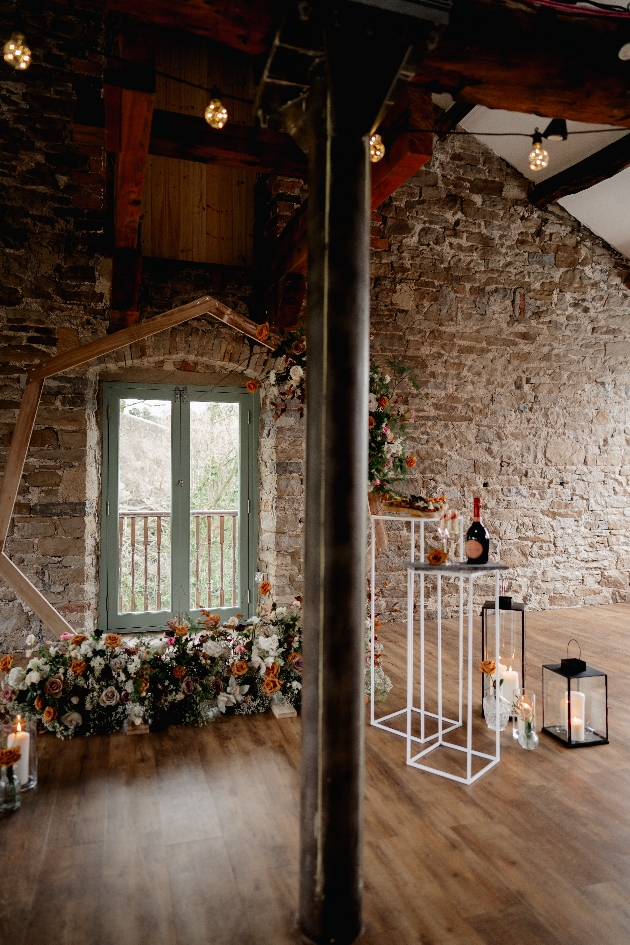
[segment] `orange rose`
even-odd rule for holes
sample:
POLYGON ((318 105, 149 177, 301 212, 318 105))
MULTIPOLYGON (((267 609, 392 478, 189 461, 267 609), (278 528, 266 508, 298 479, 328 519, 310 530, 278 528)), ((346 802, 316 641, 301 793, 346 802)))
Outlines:
POLYGON ((377 630, 381 629, 382 624, 380 620, 381 619, 376 618, 374 622, 374 626, 375 630, 377 630))
POLYGON ((442 550, 433 548, 427 555, 426 559, 429 564, 433 566, 437 566, 442 564, 446 561, 448 557, 448 553, 442 550))
POLYGON ((57 717, 57 711, 51 706, 47 706, 43 714, 43 722, 48 723, 54 721, 57 717))
POLYGON ((279 676, 281 667, 278 663, 274 662, 272 665, 266 668, 266 676, 271 677, 278 678, 279 676))
POLYGON ((293 652, 289 655, 288 660, 288 662, 292 662, 296 659, 301 655, 297 652, 293 652))
POLYGON ((246 660, 239 660, 233 664, 231 668, 232 674, 236 677, 246 675, 249 671, 249 666, 246 660))
POLYGON ((258 326, 256 330, 256 338, 261 341, 263 341, 267 339, 270 333, 269 325, 268 321, 263 324, 258 326))
POLYGON ((417 459, 413 456, 410 456, 406 458, 405 462, 407 467, 411 469, 415 467, 417 463, 417 459))
POLYGON ((0 672, 4 673, 8 673, 11 669, 13 665, 13 659, 12 655, 7 654, 0 658, 0 672))
POLYGON ((39 694, 34 701, 34 706, 36 710, 40 711, 44 708, 45 704, 44 698, 39 694))
POLYGON ((87 640, 87 636, 82 634, 76 634, 71 641, 71 645, 75 646, 79 646, 79 645, 87 640))
POLYGON ((87 665, 85 661, 80 659, 76 659, 71 663, 70 670, 74 676, 78 676, 82 675, 86 671, 87 665))
POLYGON ((209 613, 208 611, 202 610, 202 613, 205 619, 204 622, 207 629, 219 626, 221 619, 219 615, 209 613))
POLYGON ((264 693, 269 696, 280 690, 282 686, 281 682, 274 676, 267 676, 263 684, 262 688, 264 693))
POLYGON ((21 757, 21 746, 16 746, 16 747, 0 750, 0 766, 4 767, 13 765, 19 761, 21 757))
POLYGON ((178 679, 184 677, 186 672, 185 667, 181 666, 176 666, 173 671, 173 675, 178 679))
POLYGON ((369 416, 368 425, 369 429, 373 429, 375 425, 375 421, 374 417, 371 415, 369 416))
POLYGON ((139 677, 138 682, 138 689, 140 694, 144 694, 148 690, 149 686, 149 680, 145 677, 139 677))
POLYGON ((496 664, 494 660, 489 660, 489 659, 479 663, 479 670, 483 673, 487 675, 493 675, 496 669, 496 664))
POLYGON ((112 649, 120 646, 122 641, 121 635, 116 633, 107 633, 104 639, 105 646, 112 649))
POLYGON ((304 341, 298 340, 293 343, 292 348, 292 352, 298 355, 302 353, 306 350, 306 345, 304 341))
POLYGON ((384 395, 378 399, 378 406, 382 409, 383 409, 388 406, 389 402, 389 399, 384 395))
POLYGON ((175 636, 180 637, 184 636, 188 632, 189 626, 185 624, 181 625, 176 625, 174 629, 175 636))
POLYGON ((259 385, 257 381, 253 380, 249 380, 246 384, 246 388, 251 394, 255 393, 258 389, 259 385))
POLYGON ((259 588, 259 592, 262 596, 266 596, 270 594, 272 589, 272 584, 268 581, 262 581, 259 588))

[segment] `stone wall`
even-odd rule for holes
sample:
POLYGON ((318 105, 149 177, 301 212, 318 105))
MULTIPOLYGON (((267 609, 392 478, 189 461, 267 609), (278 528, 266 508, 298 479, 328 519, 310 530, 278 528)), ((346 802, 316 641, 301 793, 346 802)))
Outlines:
MULTIPOLYGON (((381 234, 390 248, 373 252, 372 353, 379 361, 397 354, 416 369, 425 397, 409 396, 416 415, 409 440, 419 462, 407 490, 422 494, 445 494, 471 520, 473 495, 481 495, 494 554, 511 567, 508 589, 534 609, 629 601, 630 539, 630 295, 622 284, 629 264, 556 205, 543 213, 529 206, 525 179, 473 138, 453 137, 437 145, 433 161, 381 207, 381 234)), ((389 584, 386 593, 392 598, 401 593, 400 564, 405 542, 400 532, 379 564, 380 578, 389 584)))

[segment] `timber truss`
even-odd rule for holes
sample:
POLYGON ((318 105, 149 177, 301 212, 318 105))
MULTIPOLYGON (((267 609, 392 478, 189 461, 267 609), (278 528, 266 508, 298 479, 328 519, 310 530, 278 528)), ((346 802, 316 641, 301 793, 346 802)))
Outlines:
POLYGON ((273 339, 261 340, 256 335, 257 325, 211 296, 204 296, 191 302, 53 357, 32 367, 28 373, 0 491, 0 576, 37 615, 48 628, 58 633, 73 632, 73 628, 6 554, 4 548, 8 533, 45 379, 61 372, 74 368, 121 348, 202 315, 210 315, 271 350, 274 345, 273 339))

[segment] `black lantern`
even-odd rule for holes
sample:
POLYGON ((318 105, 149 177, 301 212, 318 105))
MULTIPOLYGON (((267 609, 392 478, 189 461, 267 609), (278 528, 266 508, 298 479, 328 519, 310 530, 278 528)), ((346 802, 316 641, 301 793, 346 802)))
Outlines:
POLYGON ((560 664, 542 665, 543 716, 542 730, 570 748, 588 747, 593 745, 608 744, 608 701, 607 674, 588 666, 581 658, 581 647, 579 658, 569 658, 567 645, 567 659, 562 659, 560 664))
MULTIPOLYGON (((525 672, 526 668, 526 644, 525 603, 518 602, 507 596, 499 596, 500 644, 499 657, 501 678, 503 678, 502 694, 512 705, 512 696, 514 689, 526 690, 525 672)), ((491 642, 490 648, 493 653, 495 600, 483 603, 481 614, 481 642, 482 660, 488 660, 488 638, 491 642)), ((482 673, 482 718, 485 679, 482 673)))

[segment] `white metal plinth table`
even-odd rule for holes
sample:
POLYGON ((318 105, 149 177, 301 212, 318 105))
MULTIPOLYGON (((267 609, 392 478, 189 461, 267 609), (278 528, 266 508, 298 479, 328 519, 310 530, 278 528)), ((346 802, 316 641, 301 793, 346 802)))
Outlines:
MULTIPOLYGON (((446 565, 434 566, 422 561, 411 561, 406 564, 408 572, 407 630, 407 697, 406 722, 407 764, 458 782, 470 785, 500 761, 500 733, 498 724, 495 733, 493 754, 473 749, 473 673, 477 671, 473 661, 473 617, 474 581, 476 577, 494 575, 495 591, 495 666, 499 667, 500 637, 499 606, 499 574, 508 567, 497 563, 473 566, 459 561, 446 565), (443 579, 459 581, 459 619, 457 656, 458 674, 458 704, 457 719, 444 715, 442 598, 442 583, 443 579), (429 712, 426 708, 427 683, 426 634, 426 576, 435 577, 437 597, 437 621, 436 664, 437 712, 429 712), (465 774, 457 774, 429 764, 431 754, 439 749, 457 753, 459 758, 465 757, 465 774), (419 617, 419 705, 414 705, 414 680, 416 666, 414 612, 416 575, 420 586, 419 617), (445 737, 464 727, 464 687, 466 695, 465 744, 457 744, 445 737), (483 762, 473 773, 473 759, 483 762), (419 734, 413 734, 414 722, 417 730, 419 725, 419 734), (468 627, 464 641, 464 622, 468 627)), ((499 716, 500 687, 496 685, 497 721, 499 716)))
MULTIPOLYGON (((405 737, 405 730, 394 728, 391 723, 397 718, 407 715, 407 709, 401 709, 377 718, 375 712, 375 689, 374 678, 376 599, 376 554, 375 525, 376 521, 403 523, 409 523, 410 547, 410 559, 413 563, 416 559, 416 542, 419 538, 419 561, 423 562, 425 558, 425 529, 427 525, 437 527, 439 519, 420 518, 415 516, 398 513, 389 514, 385 513, 371 515, 371 606, 370 610, 371 618, 371 658, 370 719, 371 725, 399 736, 405 737)), ((464 536, 463 531, 463 520, 460 520, 459 555, 463 559, 464 536)))

